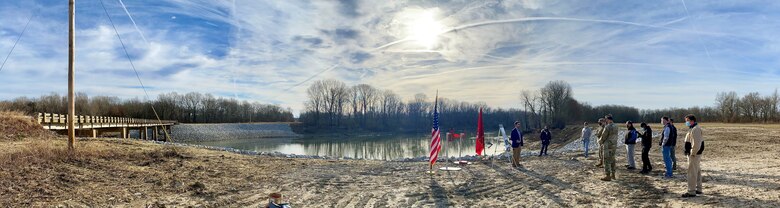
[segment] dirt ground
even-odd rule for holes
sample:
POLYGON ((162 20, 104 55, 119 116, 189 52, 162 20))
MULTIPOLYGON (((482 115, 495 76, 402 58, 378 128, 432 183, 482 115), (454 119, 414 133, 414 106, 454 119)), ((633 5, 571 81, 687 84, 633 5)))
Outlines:
MULTIPOLYGON (((780 207, 780 143, 780 125, 702 124, 705 132, 706 148, 702 163, 704 182, 704 196, 682 200, 679 196, 686 190, 685 173, 687 162, 682 153, 682 145, 678 145, 677 155, 681 167, 674 179, 663 179, 660 149, 654 147, 651 158, 654 168, 652 175, 642 175, 635 171, 619 169, 616 181, 602 183, 603 170, 592 166, 596 161, 593 157, 586 159, 574 152, 543 157, 523 157, 523 168, 512 169, 507 161, 476 162, 456 172, 437 171, 435 175, 426 175, 427 163, 343 160, 293 159, 243 155, 186 147, 170 147, 142 141, 107 139, 83 139, 78 141, 76 151, 71 153, 65 149, 65 140, 60 137, 31 137, 0 141, 0 207, 50 207, 59 205, 77 207, 259 207, 267 203, 267 194, 280 191, 295 207, 551 207, 780 207)), ((619 147, 618 166, 625 164, 625 150, 619 147)), ((681 141, 687 129, 678 127, 681 141)))

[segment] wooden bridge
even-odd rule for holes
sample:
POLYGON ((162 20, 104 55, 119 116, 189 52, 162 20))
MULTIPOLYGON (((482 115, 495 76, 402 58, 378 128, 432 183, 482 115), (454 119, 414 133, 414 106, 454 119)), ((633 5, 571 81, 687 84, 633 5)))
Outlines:
MULTIPOLYGON (((74 121, 74 128, 77 135, 83 137, 98 137, 104 134, 117 134, 122 138, 129 138, 130 131, 139 131, 139 139, 148 140, 158 140, 162 137, 166 141, 170 141, 170 130, 172 126, 178 124, 178 121, 168 120, 157 120, 132 118, 114 117, 92 116, 76 115, 74 121)), ((38 113, 35 119, 39 123, 46 129, 54 131, 63 134, 67 134, 67 114, 38 113)))

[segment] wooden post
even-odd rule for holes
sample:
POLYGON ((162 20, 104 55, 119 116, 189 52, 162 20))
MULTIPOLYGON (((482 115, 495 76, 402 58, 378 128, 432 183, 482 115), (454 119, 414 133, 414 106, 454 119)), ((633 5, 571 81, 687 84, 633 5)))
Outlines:
POLYGON ((98 131, 99 130, 95 129, 90 130, 92 131, 92 136, 93 138, 97 138, 98 132, 98 131))
POLYGON ((157 126, 154 126, 154 128, 152 136, 152 140, 157 141, 157 138, 159 134, 159 131, 157 126))
POLYGON ((69 36, 68 77, 68 114, 67 123, 68 129, 68 147, 71 151, 75 145, 75 131, 74 127, 75 107, 75 96, 74 89, 75 79, 74 81, 75 73, 74 65, 75 59, 75 0, 69 0, 69 36))
POLYGON ((122 137, 123 139, 127 139, 128 137, 128 129, 124 127, 120 128, 122 129, 122 137))
POLYGON ((143 131, 141 140, 142 139, 143 140, 148 140, 148 127, 144 127, 146 126, 142 127, 143 131))

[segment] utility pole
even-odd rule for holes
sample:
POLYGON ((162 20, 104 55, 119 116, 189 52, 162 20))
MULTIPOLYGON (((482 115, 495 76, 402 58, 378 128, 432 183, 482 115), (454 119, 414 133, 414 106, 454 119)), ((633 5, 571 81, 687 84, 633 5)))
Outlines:
POLYGON ((68 149, 73 150, 75 146, 75 130, 74 126, 75 114, 75 103, 74 82, 75 72, 74 68, 75 56, 75 0, 69 0, 69 38, 68 77, 68 115, 67 119, 68 133, 68 149))

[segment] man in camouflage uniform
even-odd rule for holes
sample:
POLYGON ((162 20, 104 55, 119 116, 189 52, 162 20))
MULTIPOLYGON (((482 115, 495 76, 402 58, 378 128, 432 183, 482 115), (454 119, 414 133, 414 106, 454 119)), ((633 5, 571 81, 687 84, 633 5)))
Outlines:
POLYGON ((605 124, 605 119, 603 118, 599 118, 598 121, 599 129, 597 130, 595 135, 597 139, 597 144, 599 144, 598 162, 596 166, 600 168, 603 167, 603 158, 604 148, 601 141, 601 135, 603 132, 605 124))
POLYGON ((606 115, 606 124, 603 131, 600 136, 600 142, 604 149, 604 165, 606 177, 600 180, 606 181, 610 181, 616 179, 615 174, 616 169, 615 164, 615 156, 617 148, 618 134, 618 127, 613 123, 613 119, 611 115, 606 115))

